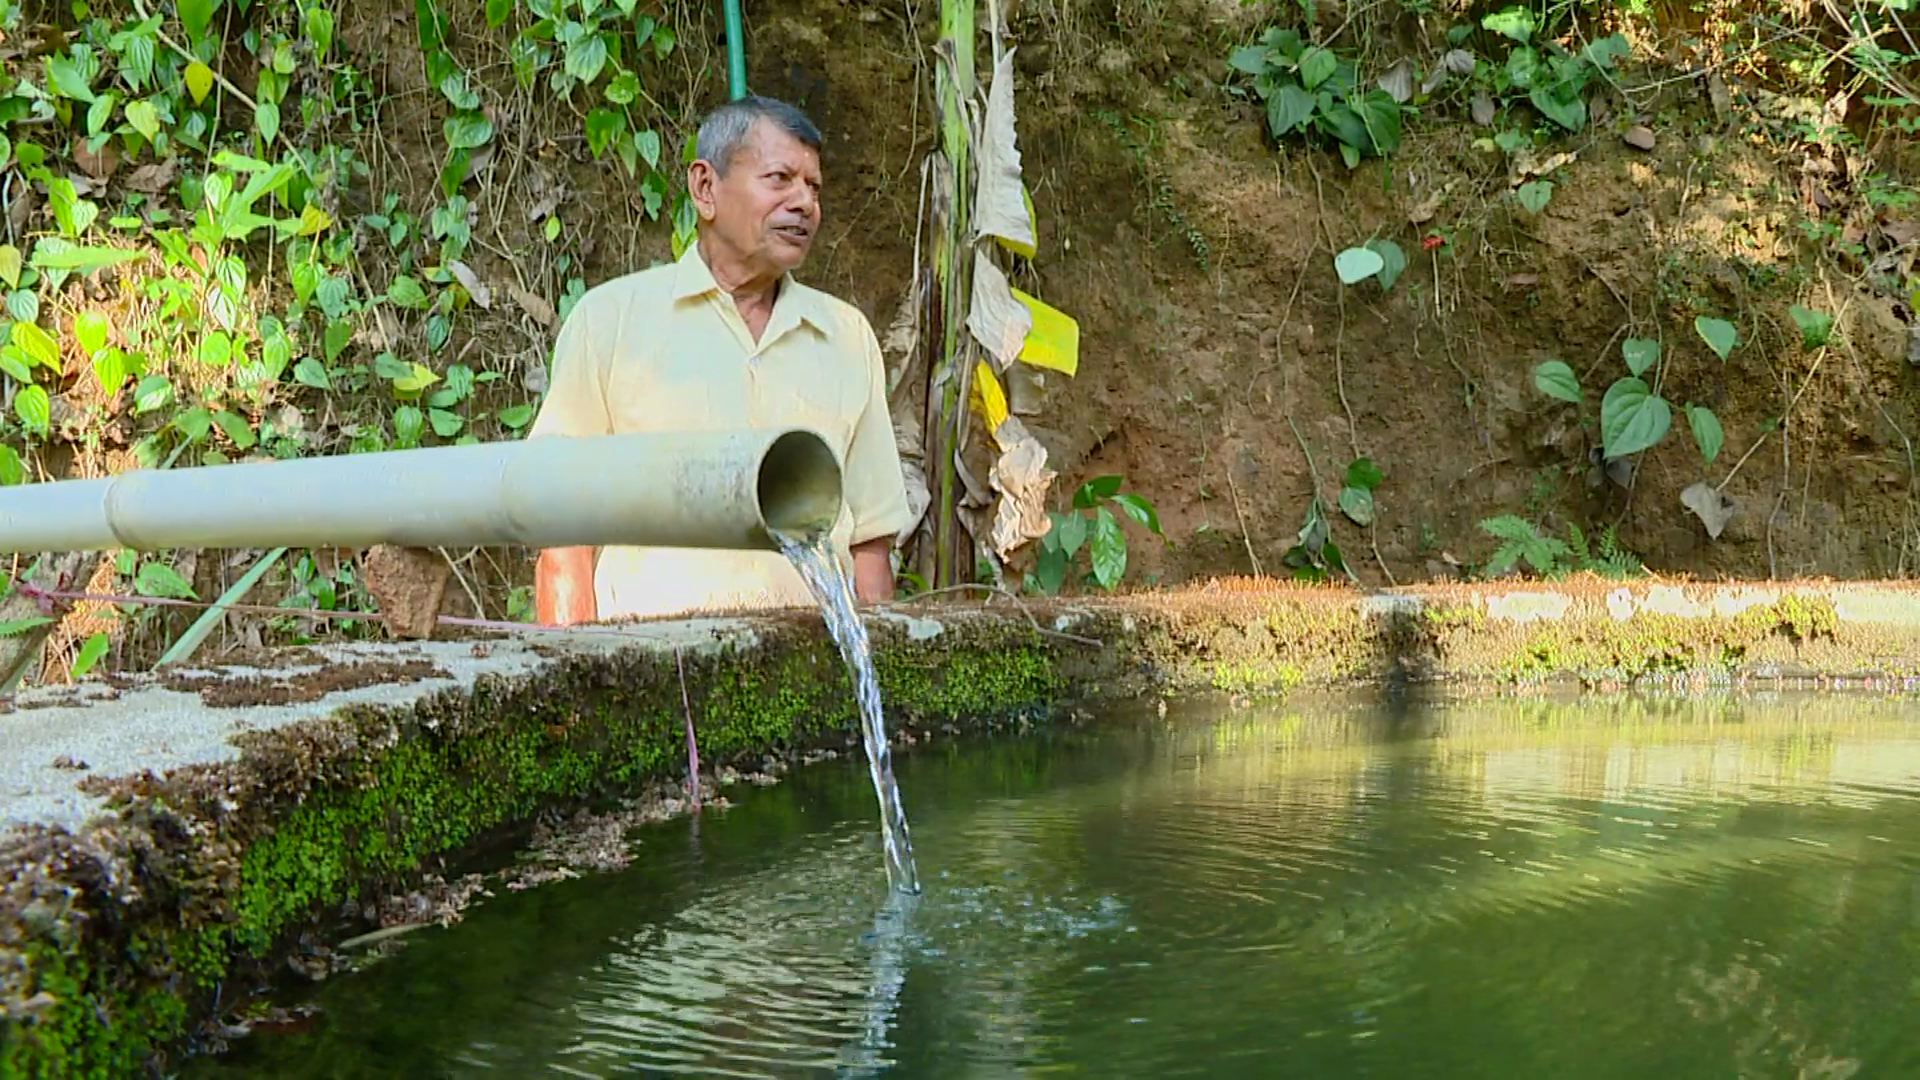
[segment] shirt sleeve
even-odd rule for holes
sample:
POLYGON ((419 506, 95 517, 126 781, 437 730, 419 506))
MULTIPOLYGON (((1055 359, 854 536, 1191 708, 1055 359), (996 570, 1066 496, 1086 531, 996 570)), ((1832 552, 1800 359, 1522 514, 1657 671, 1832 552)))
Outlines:
POLYGON ((606 391, 607 336, 617 328, 607 324, 596 295, 591 292, 581 297, 558 334, 549 371, 549 386, 526 438, 530 439, 554 436, 590 437, 613 434, 606 391))
POLYGON ((858 544, 881 537, 893 537, 912 523, 905 483, 886 392, 885 365, 879 342, 870 324, 862 318, 863 360, 867 370, 868 391, 866 404, 857 421, 843 470, 843 494, 854 521, 849 543, 858 544))

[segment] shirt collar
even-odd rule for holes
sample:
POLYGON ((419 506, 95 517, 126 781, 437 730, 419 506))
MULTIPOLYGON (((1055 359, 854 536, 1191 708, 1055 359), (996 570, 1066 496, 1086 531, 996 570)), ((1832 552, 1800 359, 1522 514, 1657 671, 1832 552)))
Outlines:
MULTIPOLYGON (((766 338, 770 342, 776 329, 784 329, 790 324, 804 322, 820 333, 827 333, 829 323, 817 292, 797 281, 790 272, 783 276, 766 338)), ((690 243, 676 265, 673 296, 676 302, 703 297, 712 294, 724 295, 696 243, 690 243)))

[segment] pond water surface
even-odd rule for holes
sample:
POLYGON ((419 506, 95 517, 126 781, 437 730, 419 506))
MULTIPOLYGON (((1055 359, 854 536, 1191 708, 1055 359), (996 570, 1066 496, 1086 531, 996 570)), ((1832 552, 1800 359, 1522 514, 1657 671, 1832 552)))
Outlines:
POLYGON ((798 770, 779 786, 726 788, 733 808, 637 830, 631 867, 480 901, 455 928, 417 931, 394 957, 318 987, 322 1021, 301 1034, 259 1032, 184 1070, 198 1077, 731 1076, 1845 1077, 1920 1075, 1920 700, 1764 695, 1700 699, 1479 700, 1432 704, 1308 701, 1229 712, 1196 704, 1116 717, 1083 731, 921 746, 895 760, 924 893, 890 902, 866 763, 856 755, 798 770))

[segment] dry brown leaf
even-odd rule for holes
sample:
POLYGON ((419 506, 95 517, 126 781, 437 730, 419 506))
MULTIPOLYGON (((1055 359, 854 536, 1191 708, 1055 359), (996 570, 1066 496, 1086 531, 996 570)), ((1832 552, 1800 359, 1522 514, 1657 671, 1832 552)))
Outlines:
POLYGON ((1021 156, 1017 146, 1014 99, 1013 50, 1006 51, 995 68, 989 90, 978 152, 978 177, 974 211, 975 228, 982 235, 996 236, 1024 249, 1035 248, 1037 241, 1034 223, 1028 213, 1022 180, 1021 156))
POLYGON ((119 166, 120 154, 117 145, 111 141, 106 142, 97 152, 90 147, 90 140, 75 138, 70 152, 74 161, 90 178, 101 181, 109 179, 119 166))
POLYGON ((996 440, 1008 448, 993 465, 990 475, 991 486, 1001 494, 991 529, 991 545, 1002 560, 1022 545, 1045 535, 1051 524, 1046 509, 1046 491, 1057 474, 1046 466, 1047 452, 1017 418, 1009 417, 995 433, 996 440))
POLYGON ((536 359, 530 363, 522 375, 522 385, 530 393, 536 396, 544 395, 549 387, 550 377, 548 368, 545 362, 536 359))
POLYGON ((1471 101, 1471 115, 1474 123, 1483 127, 1488 127, 1492 125, 1497 115, 1497 107, 1493 100, 1483 92, 1476 92, 1471 101))
POLYGON ((1416 225, 1425 224, 1437 215, 1447 196, 1456 185, 1457 181, 1451 180, 1431 192, 1416 205, 1409 213, 1409 223, 1416 225))
POLYGON ((1701 520, 1710 538, 1717 539, 1734 514, 1734 504, 1710 484, 1703 481, 1694 483, 1684 490, 1681 496, 1681 503, 1701 520))
POLYGON ((976 249, 971 305, 966 326, 992 356, 995 369, 1002 372, 1016 359, 1032 326, 1032 312, 1012 295, 1011 287, 1005 275, 983 250, 976 249))
POLYGON ((449 270, 481 309, 492 309, 492 294, 490 289, 470 266, 459 260, 452 260, 449 265, 449 270))
POLYGON ((516 285, 510 287, 510 292, 516 302, 526 313, 548 329, 556 329, 557 316, 553 306, 541 297, 516 285))
POLYGON ((1564 166, 1577 161, 1577 154, 1560 151, 1542 158, 1530 150, 1524 149, 1514 156, 1510 165, 1509 184, 1516 188, 1530 179, 1546 177, 1564 166))
POLYGON ((124 182, 125 186, 131 190, 147 194, 157 194, 165 191, 171 187, 177 175, 179 166, 177 158, 170 158, 162 162, 150 163, 137 167, 124 182))
POLYGON ((1412 66, 1406 58, 1402 57, 1377 80, 1377 86, 1397 102, 1403 104, 1412 99, 1414 88, 1412 66))

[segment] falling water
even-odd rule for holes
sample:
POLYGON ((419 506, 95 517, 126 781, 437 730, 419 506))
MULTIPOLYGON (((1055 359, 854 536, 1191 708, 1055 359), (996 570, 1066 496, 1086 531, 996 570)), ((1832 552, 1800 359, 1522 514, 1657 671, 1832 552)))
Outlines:
POLYGON ((908 893, 918 893, 920 888, 908 833, 908 823, 892 769, 879 685, 864 624, 857 613, 853 584, 829 546, 827 534, 795 536, 775 532, 775 539, 808 585, 822 608, 823 617, 853 678, 860 707, 863 737, 870 774, 879 801, 887 870, 892 885, 908 893))

